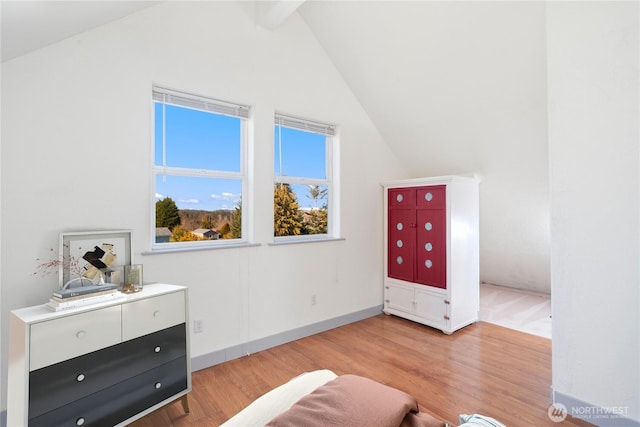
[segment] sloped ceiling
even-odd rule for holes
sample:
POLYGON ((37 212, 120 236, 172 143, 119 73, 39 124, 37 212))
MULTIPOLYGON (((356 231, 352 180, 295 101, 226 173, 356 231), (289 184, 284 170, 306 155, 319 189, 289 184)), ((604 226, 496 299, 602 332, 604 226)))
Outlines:
MULTIPOLYGON (((545 19, 544 2, 362 1, 295 1, 241 3, 242 7, 254 13, 257 24, 275 32, 297 10, 399 159, 406 166, 406 176, 400 178, 455 174, 478 174, 481 179, 481 279, 487 282, 549 293, 549 213, 547 139, 545 19)), ((57 2, 42 1, 28 2, 2 0, 2 62, 12 58, 135 12, 160 2, 134 1, 57 2)))
MULTIPOLYGON (((3 62, 123 17, 167 0, 152 1, 120 0, 64 1, 0 0, 1 58, 3 62)), ((252 10, 258 24, 271 30, 278 28, 305 0, 262 0, 258 2, 242 2, 252 10)))
MULTIPOLYGON (((514 137, 513 128, 526 124, 528 128, 539 125, 540 117, 531 117, 530 112, 545 111, 545 80, 543 8, 535 5, 527 7, 505 3, 465 2, 312 2, 303 5, 299 11, 380 130, 405 163, 411 175, 482 171, 484 165, 493 163, 486 157, 487 142, 502 143, 509 132, 514 137), (509 121, 518 120, 517 126, 509 121)), ((511 150, 517 159, 527 155, 527 147, 519 138, 513 138, 499 150, 511 150)))
POLYGON ((307 1, 298 10, 392 149, 405 165, 409 177, 455 174, 479 174, 481 178, 481 278, 488 282, 549 293, 549 240, 545 17, 543 2, 391 2, 331 2, 307 1))
POLYGON ((0 0, 1 56, 2 62, 19 56, 29 52, 123 17, 127 15, 158 3, 157 1, 46 1, 0 0))

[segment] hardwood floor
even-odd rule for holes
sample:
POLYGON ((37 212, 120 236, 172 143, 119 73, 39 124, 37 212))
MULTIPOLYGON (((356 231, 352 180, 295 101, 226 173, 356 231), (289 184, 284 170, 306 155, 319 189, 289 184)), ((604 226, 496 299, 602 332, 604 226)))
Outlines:
POLYGON ((439 331, 393 316, 380 315, 196 372, 192 374, 193 392, 188 396, 192 413, 185 415, 179 403, 172 404, 145 417, 131 425, 138 427, 177 426, 218 426, 262 394, 303 372, 327 368, 339 375, 349 373, 365 376, 414 395, 422 410, 457 426, 459 413, 478 413, 496 418, 510 427, 591 426, 583 421, 569 418, 561 423, 552 422, 547 415, 551 377, 551 340, 482 322, 467 327, 448 336, 439 331))

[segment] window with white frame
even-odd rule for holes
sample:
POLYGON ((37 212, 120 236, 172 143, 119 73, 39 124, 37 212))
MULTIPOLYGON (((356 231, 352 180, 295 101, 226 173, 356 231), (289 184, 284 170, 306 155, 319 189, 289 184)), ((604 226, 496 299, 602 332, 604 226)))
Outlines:
POLYGON ((154 206, 155 230, 152 247, 157 248, 221 245, 246 241, 247 217, 243 196, 247 191, 246 158, 249 110, 248 106, 226 102, 210 98, 154 86, 153 90, 154 116, 154 206))
POLYGON ((336 126, 288 115, 275 113, 274 152, 275 177, 274 190, 274 234, 276 241, 325 239, 338 237, 339 232, 338 207, 337 152, 338 154, 336 126))

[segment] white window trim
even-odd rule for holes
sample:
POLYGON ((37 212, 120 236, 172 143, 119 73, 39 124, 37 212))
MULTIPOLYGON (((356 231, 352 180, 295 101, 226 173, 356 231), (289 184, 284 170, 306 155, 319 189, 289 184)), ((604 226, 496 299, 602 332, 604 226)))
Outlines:
POLYGON ((249 160, 252 156, 250 151, 253 147, 249 140, 253 135, 252 131, 251 106, 229 102, 166 88, 162 86, 154 85, 152 90, 151 117, 152 128, 151 137, 151 158, 152 172, 151 189, 151 247, 151 251, 143 253, 146 255, 160 253, 255 246, 251 242, 253 234, 253 224, 249 219, 251 202, 252 198, 250 194, 251 188, 249 181, 252 175, 249 171, 249 160), (178 176, 194 176, 211 178, 234 179, 240 180, 242 192, 242 216, 241 220, 242 234, 241 239, 227 239, 187 242, 176 242, 156 243, 155 238, 156 220, 155 215, 156 191, 155 184, 157 176, 162 174, 178 176), (170 167, 166 166, 166 159, 163 153, 163 165, 155 165, 155 102, 157 102, 234 117, 241 119, 240 147, 240 168, 239 172, 170 167))
POLYGON ((341 237, 340 220, 340 187, 339 183, 340 147, 340 140, 338 130, 336 125, 303 118, 283 113, 276 112, 274 118, 274 126, 279 126, 325 135, 327 141, 325 145, 325 179, 318 179, 280 175, 276 173, 274 179, 274 184, 281 183, 313 185, 322 185, 328 188, 328 197, 327 202, 329 207, 327 221, 327 234, 298 235, 294 236, 274 236, 274 245, 324 241, 345 240, 341 237))

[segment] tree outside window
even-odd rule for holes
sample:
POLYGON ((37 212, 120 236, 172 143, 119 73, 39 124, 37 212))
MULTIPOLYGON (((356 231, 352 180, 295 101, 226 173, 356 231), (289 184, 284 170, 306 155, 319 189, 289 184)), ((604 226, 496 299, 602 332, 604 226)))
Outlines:
POLYGON ((155 232, 154 247, 196 244, 222 244, 231 240, 247 240, 243 233, 243 219, 241 197, 247 186, 245 159, 247 127, 249 107, 158 87, 154 87, 153 93, 154 111, 154 163, 153 172, 155 176, 155 232))
POLYGON ((276 179, 274 185, 274 235, 276 239, 309 236, 334 237, 331 229, 332 209, 331 200, 337 190, 337 183, 334 177, 334 169, 332 152, 334 148, 335 126, 281 114, 276 114, 274 139, 275 143, 274 160, 276 179))

